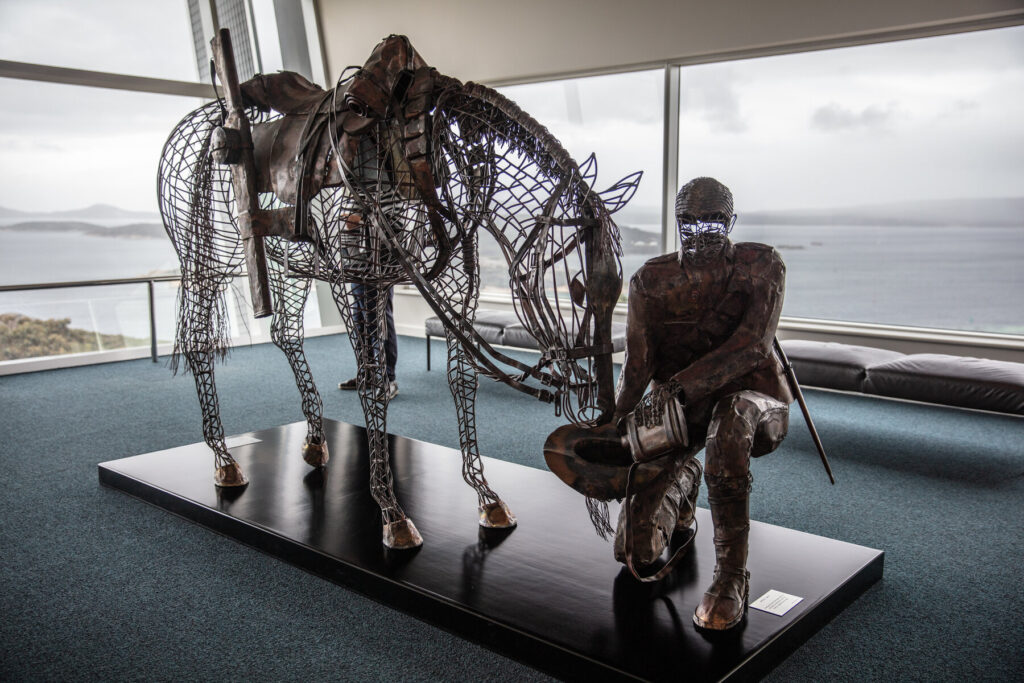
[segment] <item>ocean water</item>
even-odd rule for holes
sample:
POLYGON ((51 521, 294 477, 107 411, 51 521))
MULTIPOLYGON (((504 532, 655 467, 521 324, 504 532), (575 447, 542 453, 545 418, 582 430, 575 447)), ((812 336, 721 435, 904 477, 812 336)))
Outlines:
MULTIPOLYGON (((1002 227, 786 226, 737 226, 733 240, 770 243, 779 250, 788 267, 784 315, 790 316, 994 332, 1024 334, 1024 228, 1002 227)), ((0 231, 0 284, 136 277, 177 271, 177 260, 169 240, 108 238, 72 233, 0 231)), ((0 293, 0 313, 20 313, 39 318, 71 318, 71 327, 141 338, 149 337, 146 285, 125 286, 0 293)), ((176 283, 161 283, 156 286, 158 337, 165 341, 173 338, 176 283)), ((627 246, 622 268, 629 275, 655 253, 649 249, 631 253, 627 246)))
MULTIPOLYGON (((80 233, 0 231, 0 285, 139 277, 178 272, 177 258, 168 239, 123 239, 85 235, 80 233)), ((0 293, 0 313, 18 313, 37 318, 70 318, 72 328, 144 339, 149 338, 148 298, 147 285, 141 284, 0 293)), ((157 283, 155 290, 158 340, 170 341, 174 334, 176 283, 157 283)))
POLYGON ((770 243, 778 249, 787 267, 786 299, 783 314, 789 316, 1016 334, 1024 334, 1024 227, 930 227, 854 226, 736 226, 734 240, 770 243))
MULTIPOLYGON (((787 316, 1014 334, 1024 334, 1024 227, 983 227, 836 226, 738 225, 731 236, 733 240, 766 243, 777 248, 787 266, 786 292, 783 314, 787 316)), ((626 252, 623 258, 623 273, 631 274, 653 255, 626 252)))

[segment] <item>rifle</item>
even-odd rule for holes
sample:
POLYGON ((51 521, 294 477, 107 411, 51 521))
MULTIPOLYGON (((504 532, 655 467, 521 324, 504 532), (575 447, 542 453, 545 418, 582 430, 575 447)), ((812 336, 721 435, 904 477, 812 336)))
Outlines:
POLYGON ((783 366, 791 388, 799 404, 812 438, 832 485, 836 483, 821 441, 811 417, 800 386, 792 366, 776 336, 773 342, 774 348, 783 366))
POLYGON ((223 27, 211 42, 217 75, 224 87, 228 114, 222 126, 214 132, 214 157, 218 162, 232 164, 231 177, 237 211, 236 221, 243 243, 245 260, 252 297, 254 318, 270 316, 273 312, 270 294, 264 236, 259 229, 261 221, 265 222, 265 212, 260 211, 256 183, 256 172, 250 123, 247 118, 237 73, 229 30, 223 27))

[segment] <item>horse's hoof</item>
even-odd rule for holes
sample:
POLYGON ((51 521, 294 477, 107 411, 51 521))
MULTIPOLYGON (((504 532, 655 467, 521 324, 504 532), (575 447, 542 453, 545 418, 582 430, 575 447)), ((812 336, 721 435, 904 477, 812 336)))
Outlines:
POLYGON ((329 460, 329 452, 327 443, 325 440, 320 443, 312 443, 307 439, 304 443, 302 449, 302 456, 304 461, 312 467, 323 467, 329 460))
POLYGON ((517 521, 515 516, 504 502, 499 501, 481 505, 479 509, 480 517, 480 526, 487 528, 511 528, 517 526, 517 521))
POLYGON ((246 486, 248 482, 239 465, 235 461, 226 465, 215 468, 215 485, 219 487, 239 487, 246 486))
POLYGON ((383 526, 383 542, 386 547, 397 550, 417 548, 423 544, 423 540, 411 519, 406 518, 383 526))

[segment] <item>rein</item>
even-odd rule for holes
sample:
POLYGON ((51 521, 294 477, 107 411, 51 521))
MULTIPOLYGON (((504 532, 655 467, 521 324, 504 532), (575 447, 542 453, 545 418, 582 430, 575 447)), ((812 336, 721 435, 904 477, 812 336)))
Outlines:
POLYGON ((631 505, 635 471, 642 462, 634 459, 627 474, 626 495, 624 500, 625 510, 625 550, 626 564, 633 577, 640 582, 647 583, 659 581, 670 573, 682 558, 696 537, 698 529, 698 525, 696 515, 693 519, 694 524, 692 536, 678 548, 667 562, 654 575, 641 576, 633 564, 633 531, 631 505))

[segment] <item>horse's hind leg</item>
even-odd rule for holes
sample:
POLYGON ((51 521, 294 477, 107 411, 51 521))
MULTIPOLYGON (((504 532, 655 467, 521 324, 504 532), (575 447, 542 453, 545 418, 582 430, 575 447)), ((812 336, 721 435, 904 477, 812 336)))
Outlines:
POLYGON ((395 495, 386 430, 387 407, 390 400, 384 345, 386 295, 374 286, 359 287, 357 291, 349 291, 347 283, 333 280, 332 289, 347 328, 358 366, 358 392, 365 417, 370 457, 371 494, 381 510, 383 525, 383 544, 392 549, 410 549, 422 545, 423 540, 411 519, 406 516, 395 495))
POLYGON ((478 385, 478 377, 460 344, 450 331, 446 331, 448 346, 448 383, 455 402, 460 434, 460 444, 463 456, 463 478, 477 492, 481 526, 493 528, 507 528, 516 526, 516 518, 508 507, 490 487, 483 473, 483 465, 478 447, 475 420, 475 404, 478 385))
POLYGON ((322 467, 330 459, 323 429, 323 405, 311 373, 304 351, 303 313, 311 284, 308 279, 288 278, 282 266, 270 259, 270 285, 275 304, 271 327, 272 342, 285 353, 295 378, 296 384, 302 399, 302 410, 308 424, 308 430, 302 453, 303 458, 311 467, 322 467))
POLYGON ((197 285, 184 281, 179 327, 178 350, 184 356, 195 383, 203 417, 203 439, 215 454, 215 485, 223 487, 239 487, 248 483, 239 465, 229 454, 225 442, 224 431, 219 412, 219 406, 214 377, 214 360, 219 347, 215 331, 214 314, 222 283, 210 278, 197 285))

